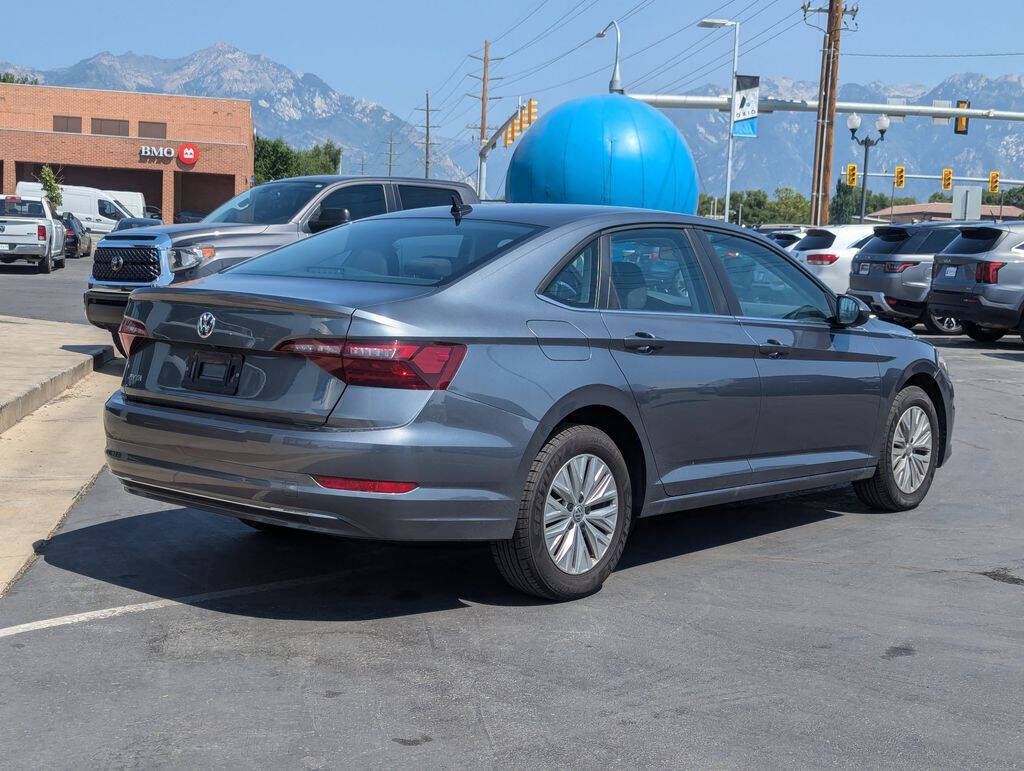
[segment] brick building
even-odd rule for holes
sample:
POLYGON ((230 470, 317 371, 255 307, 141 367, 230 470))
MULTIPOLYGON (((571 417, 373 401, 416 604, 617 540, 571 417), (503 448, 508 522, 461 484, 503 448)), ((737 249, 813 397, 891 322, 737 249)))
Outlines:
POLYGON ((35 181, 41 164, 50 164, 63 184, 142 192, 148 204, 160 209, 166 222, 172 222, 175 214, 184 210, 204 214, 250 185, 253 168, 253 127, 251 105, 248 100, 198 97, 0 83, 0 193, 13 194, 18 181, 35 181))

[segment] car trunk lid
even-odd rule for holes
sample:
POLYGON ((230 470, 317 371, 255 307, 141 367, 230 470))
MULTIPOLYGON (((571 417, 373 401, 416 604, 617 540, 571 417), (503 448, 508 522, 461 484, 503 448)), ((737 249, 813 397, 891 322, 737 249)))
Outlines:
POLYGON ((247 418, 317 425, 325 422, 345 389, 345 383, 307 358, 275 350, 284 342, 297 339, 345 340, 355 309, 424 293, 424 287, 362 282, 235 275, 229 285, 220 275, 188 287, 143 289, 133 294, 125 316, 145 326, 144 340, 134 343, 123 381, 123 391, 128 399, 247 418))

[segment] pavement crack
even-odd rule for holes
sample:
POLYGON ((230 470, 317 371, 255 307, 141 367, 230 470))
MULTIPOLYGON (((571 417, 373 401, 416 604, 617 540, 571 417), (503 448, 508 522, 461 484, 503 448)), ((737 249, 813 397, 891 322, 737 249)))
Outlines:
POLYGON ((1024 579, 1012 574, 1009 568, 998 568, 990 571, 979 571, 976 574, 1004 583, 1015 585, 1024 586, 1024 579))

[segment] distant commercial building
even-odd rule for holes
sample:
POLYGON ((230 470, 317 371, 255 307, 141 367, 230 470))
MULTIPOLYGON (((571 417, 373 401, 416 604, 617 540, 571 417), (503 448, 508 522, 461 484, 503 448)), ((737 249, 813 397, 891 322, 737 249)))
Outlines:
POLYGON ((206 213, 249 186, 253 172, 253 126, 251 104, 246 100, 10 84, 0 85, 0 193, 13 194, 18 181, 36 181, 41 165, 50 164, 63 184, 142 192, 147 204, 160 208, 165 222, 170 223, 179 211, 206 213))
MULTIPOLYGON (((904 204, 889 207, 870 213, 869 218, 875 220, 900 224, 927 221, 936 221, 951 220, 952 202, 934 202, 934 203, 904 204)), ((981 219, 994 221, 1001 219, 1005 220, 1020 219, 1024 214, 1024 210, 1015 206, 1005 205, 1001 208, 1001 215, 999 205, 982 204, 981 209, 981 219)))

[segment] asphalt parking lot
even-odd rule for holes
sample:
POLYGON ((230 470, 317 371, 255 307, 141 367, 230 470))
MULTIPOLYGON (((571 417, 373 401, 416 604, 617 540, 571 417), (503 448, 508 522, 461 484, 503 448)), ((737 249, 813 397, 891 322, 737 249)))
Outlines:
POLYGON ((74 259, 66 259, 64 268, 56 269, 50 274, 39 274, 35 265, 24 262, 0 264, 0 313, 13 316, 64 322, 87 324, 82 300, 92 268, 92 255, 74 259))
POLYGON ((958 389, 954 454, 919 510, 900 515, 869 513, 846 488, 800 497, 676 514, 641 522, 604 590, 580 602, 546 605, 514 593, 498 578, 486 546, 376 544, 299 535, 285 538, 258 533, 231 519, 131 497, 104 471, 0 604, 0 765, 11 767, 284 767, 617 766, 1012 767, 1024 764, 1021 686, 1024 681, 1024 538, 1020 460, 1024 455, 1024 346, 1017 337, 985 347, 960 338, 940 341, 958 389))

